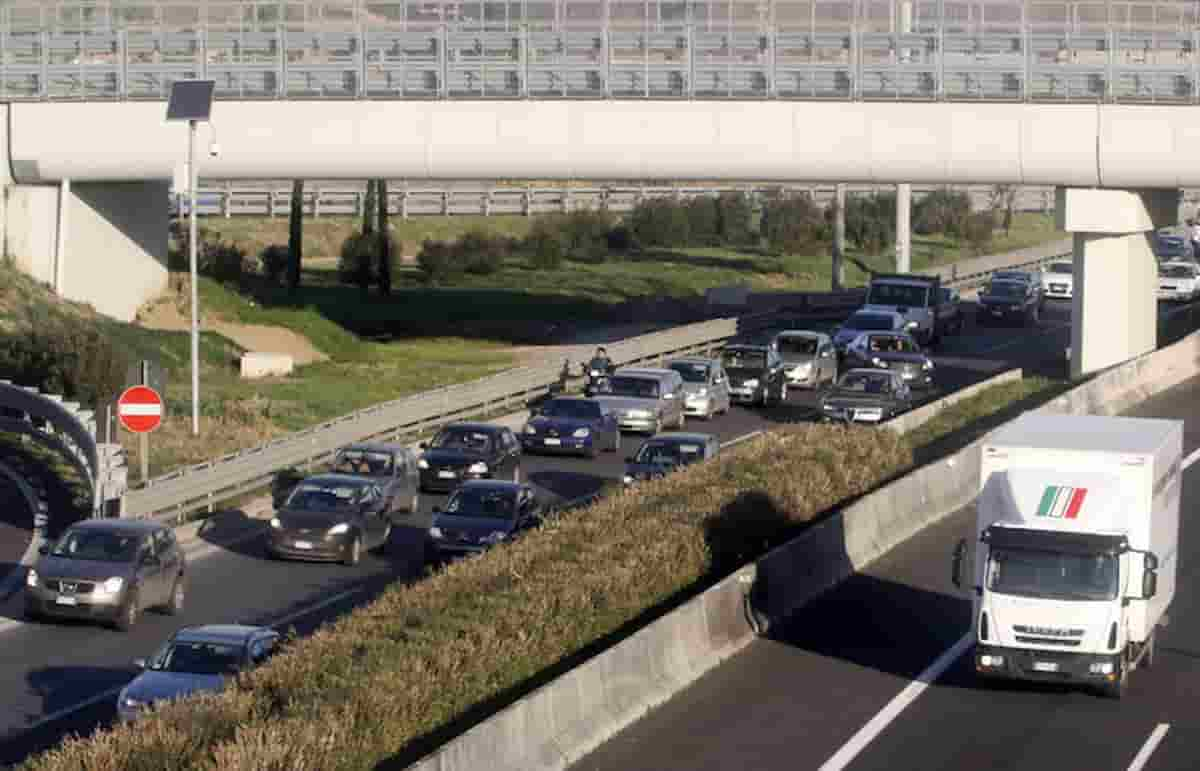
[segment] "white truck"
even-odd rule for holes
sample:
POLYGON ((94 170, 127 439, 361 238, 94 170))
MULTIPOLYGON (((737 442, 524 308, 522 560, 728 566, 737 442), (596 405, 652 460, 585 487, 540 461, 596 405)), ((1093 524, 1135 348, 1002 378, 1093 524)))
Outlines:
POLYGON ((1118 417, 1055 415, 1028 413, 998 430, 982 444, 974 559, 964 538, 955 548, 952 582, 962 589, 966 561, 973 560, 973 628, 976 672, 985 676, 1089 685, 1114 698, 1122 697, 1130 671, 1153 663, 1157 632, 1175 595, 1181 490, 1183 421, 1118 417))

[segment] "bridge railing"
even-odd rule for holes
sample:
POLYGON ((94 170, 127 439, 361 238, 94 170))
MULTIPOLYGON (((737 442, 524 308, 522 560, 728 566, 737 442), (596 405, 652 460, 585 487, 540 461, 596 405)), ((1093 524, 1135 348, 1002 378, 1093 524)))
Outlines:
MULTIPOLYGON (((403 217, 429 215, 453 216, 532 215, 566 212, 582 208, 605 208, 613 212, 630 212, 640 201, 657 198, 714 196, 726 193, 743 193, 755 201, 769 190, 764 187, 690 187, 684 186, 520 188, 509 187, 451 188, 432 187, 425 185, 405 188, 389 184, 389 213, 403 217)), ((289 185, 199 187, 196 212, 201 216, 288 216, 292 192, 289 185)), ((324 215, 361 215, 366 199, 364 186, 349 186, 343 182, 327 185, 306 185, 303 202, 305 215, 318 218, 324 215)), ((1054 206, 1053 187, 1019 189, 1014 208, 1024 211, 1046 211, 1054 206)), ((785 191, 809 193, 822 206, 835 196, 834 186, 784 186, 785 191)), ((993 187, 973 186, 964 189, 977 209, 989 208, 992 201, 993 187)), ((889 186, 849 186, 848 195, 894 190, 889 186)), ((188 202, 171 195, 171 213, 188 213, 188 202)), ((914 194, 919 196, 936 188, 914 186, 914 194)))
POLYGON ((335 15, 327 2, 288 2, 267 13, 265 3, 143 3, 112 9, 99 4, 29 3, 0 8, 0 100, 165 100, 174 79, 214 78, 219 99, 722 99, 1090 102, 1200 104, 1200 28, 1193 3, 1077 3, 928 0, 778 0, 755 3, 641 3, 520 3, 389 3, 345 2, 335 15))

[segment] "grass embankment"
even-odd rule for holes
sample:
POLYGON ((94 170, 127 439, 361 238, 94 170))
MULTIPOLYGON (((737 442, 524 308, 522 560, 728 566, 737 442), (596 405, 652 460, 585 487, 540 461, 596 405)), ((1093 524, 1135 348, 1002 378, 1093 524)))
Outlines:
MULTIPOLYGON (((913 465, 913 438, 861 427, 795 425, 749 440, 707 463, 608 497, 478 558, 460 561, 416 584, 392 586, 362 608, 285 647, 278 657, 222 693, 164 706, 138 724, 107 729, 90 739, 68 739, 61 747, 21 766, 28 771, 147 769, 402 769, 432 748, 650 620, 744 562, 794 534, 838 502, 864 493, 913 465)), ((1005 409, 1005 399, 1046 392, 1048 385, 1002 386, 977 395, 918 441, 942 439, 988 407, 1005 409)))
MULTIPOLYGON (((201 305, 208 315, 241 323, 282 326, 300 333, 331 358, 298 368, 291 376, 251 381, 240 379, 238 360, 244 349, 224 336, 205 331, 201 337, 201 436, 191 437, 190 338, 187 332, 158 331, 116 321, 94 312, 89 306, 65 301, 6 263, 0 262, 0 338, 49 323, 99 328, 130 361, 146 358, 158 363, 166 372, 167 418, 150 439, 150 474, 155 476, 182 465, 201 462, 370 405, 457 382, 479 378, 513 366, 509 345, 461 338, 426 338, 383 344, 362 340, 310 308, 262 308, 207 278, 201 280, 201 305)), ((137 437, 120 430, 115 433, 130 455, 131 482, 136 482, 140 462, 137 437)), ((97 420, 103 426, 104 414, 100 409, 97 420)))
MULTIPOLYGON (((351 328, 377 330, 445 329, 480 322, 548 321, 573 323, 610 320, 613 304, 651 297, 698 298, 711 287, 743 283, 756 290, 828 290, 831 270, 829 254, 771 256, 756 252, 721 248, 658 249, 642 254, 611 254, 602 262, 567 261, 557 269, 538 268, 525 256, 509 257, 495 274, 458 277, 453 285, 428 287, 416 266, 403 267, 396 272, 393 297, 385 300, 372 297, 364 300, 358 289, 339 284, 335 258, 342 242, 360 223, 355 217, 306 219, 305 284, 296 298, 279 289, 264 289, 257 298, 265 305, 312 307, 323 316, 351 328)), ((392 218, 398 237, 411 253, 422 237, 455 238, 473 227, 521 236, 532 220, 519 217, 463 217, 392 218)), ((255 255, 270 243, 286 243, 286 218, 246 217, 206 221, 206 225, 255 255)), ((1000 253, 1065 237, 1046 214, 1018 213, 1010 236, 998 231, 987 252, 1000 253)), ((915 236, 911 247, 914 270, 976 256, 965 242, 944 236, 915 236)), ((890 270, 891 255, 867 255, 850 250, 849 255, 876 270, 890 270)), ((847 262, 847 280, 851 285, 864 283, 868 275, 853 262, 847 262)))

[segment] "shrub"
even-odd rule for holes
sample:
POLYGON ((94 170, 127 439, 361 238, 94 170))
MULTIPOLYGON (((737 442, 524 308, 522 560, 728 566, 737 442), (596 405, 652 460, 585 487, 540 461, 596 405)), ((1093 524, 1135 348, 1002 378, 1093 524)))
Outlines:
POLYGON ((993 211, 989 210, 969 215, 965 220, 964 235, 971 248, 977 253, 982 254, 993 240, 995 225, 995 215, 993 211))
POLYGON ((813 202, 810 195, 806 194, 771 197, 764 202, 764 217, 765 225, 763 233, 768 249, 775 254, 799 254, 816 250, 826 235, 827 228, 823 211, 813 202))
POLYGON ((752 223, 753 211, 748 197, 741 193, 723 193, 717 199, 717 231, 720 242, 726 245, 743 245, 751 243, 755 238, 752 223))
POLYGON ((857 244, 862 251, 873 254, 881 253, 894 242, 896 222, 896 193, 878 193, 864 196, 847 196, 846 209, 846 237, 857 244))
POLYGON ((266 279, 273 284, 277 284, 285 273, 289 264, 289 251, 287 246, 274 244, 266 247, 260 255, 261 270, 266 279))
POLYGON ((618 224, 609 231, 607 238, 607 246, 610 252, 628 252, 637 248, 637 244, 632 232, 625 224, 618 224))
POLYGON ((359 232, 351 235, 344 241, 339 256, 338 271, 341 283, 356 285, 365 292, 369 289, 373 281, 375 264, 374 233, 363 233, 359 232))
POLYGON ((547 270, 555 269, 561 266, 566 252, 566 239, 560 224, 550 217, 537 217, 533 222, 522 248, 528 252, 532 263, 536 268, 547 270))
POLYGON ((671 199, 660 198, 644 200, 638 203, 626 218, 637 245, 643 248, 666 248, 684 246, 689 242, 689 220, 684 206, 671 199))
POLYGON ((695 247, 707 247, 719 245, 720 241, 719 230, 719 213, 717 201, 714 197, 705 195, 694 197, 684 204, 688 223, 688 245, 695 247))
POLYGON ((490 275, 499 271, 508 252, 507 240, 480 229, 472 229, 461 236, 452 246, 451 252, 462 264, 462 270, 473 275, 490 275))
POLYGON ((449 243, 441 241, 427 239, 423 243, 417 257, 417 262, 426 282, 433 284, 442 283, 460 275, 462 271, 462 265, 453 252, 449 243))
POLYGON ((218 240, 207 242, 201 242, 197 257, 197 271, 222 283, 240 283, 250 267, 247 263, 247 257, 243 249, 233 243, 218 240))
POLYGON ((50 322, 43 321, 22 334, 0 339, 0 372, 5 372, 5 377, 23 385, 36 387, 45 392, 62 395, 69 399, 91 407, 114 400, 122 389, 130 361, 126 353, 101 329, 58 321, 50 322))
POLYGON ((557 221, 563 233, 566 255, 571 259, 579 261, 600 262, 608 256, 608 236, 615 224, 615 219, 611 213, 606 210, 580 209, 559 217, 557 221))
POLYGON ((964 234, 965 221, 971 214, 971 205, 969 195, 964 192, 957 192, 946 188, 931 192, 915 203, 912 217, 913 231, 919 234, 926 235, 939 233, 958 238, 964 234))

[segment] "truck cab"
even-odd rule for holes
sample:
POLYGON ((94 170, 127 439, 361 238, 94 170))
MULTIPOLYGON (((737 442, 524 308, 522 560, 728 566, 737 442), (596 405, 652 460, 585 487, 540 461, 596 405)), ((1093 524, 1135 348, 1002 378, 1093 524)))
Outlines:
POLYGON ((907 325, 916 324, 911 329, 911 334, 923 347, 936 344, 952 317, 955 306, 942 294, 940 277, 915 274, 876 274, 871 279, 862 311, 877 312, 893 312, 899 314, 907 325))
POLYGON ((978 497, 974 549, 961 540, 954 554, 952 576, 955 586, 972 590, 976 672, 981 676, 1077 684, 1095 688, 1107 696, 1121 698, 1130 672, 1152 663, 1157 632, 1174 595, 1180 496, 1182 421, 1029 413, 997 431, 981 448, 981 489, 978 497), (966 560, 974 560, 973 581, 964 588, 966 560))

